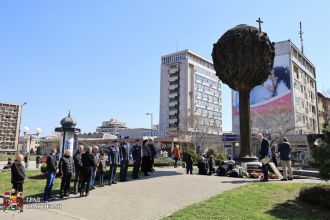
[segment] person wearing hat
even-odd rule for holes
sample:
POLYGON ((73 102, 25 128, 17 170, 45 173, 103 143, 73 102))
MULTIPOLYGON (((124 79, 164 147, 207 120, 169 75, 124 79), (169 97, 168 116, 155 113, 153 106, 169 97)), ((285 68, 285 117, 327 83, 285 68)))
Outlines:
POLYGON ((117 167, 120 163, 120 156, 119 152, 118 141, 116 140, 114 140, 109 148, 108 153, 108 159, 110 164, 109 175, 109 180, 108 184, 110 185, 112 184, 116 184, 116 182, 115 180, 117 167))
POLYGON ((121 161, 120 164, 120 181, 122 182, 127 181, 127 174, 129 161, 131 157, 130 146, 130 145, 128 142, 129 136, 126 136, 120 146, 120 151, 119 149, 121 161))
POLYGON ((136 145, 132 146, 132 152, 133 166, 132 179, 136 179, 139 178, 139 171, 141 163, 141 144, 139 139, 137 139, 135 140, 135 144, 136 145))

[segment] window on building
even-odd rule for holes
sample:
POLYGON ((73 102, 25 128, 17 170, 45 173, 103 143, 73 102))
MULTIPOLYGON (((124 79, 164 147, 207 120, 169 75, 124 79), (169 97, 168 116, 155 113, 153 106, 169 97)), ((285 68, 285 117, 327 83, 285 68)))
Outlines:
POLYGON ((294 73, 296 74, 296 78, 299 79, 299 74, 298 67, 296 66, 294 66, 294 73))

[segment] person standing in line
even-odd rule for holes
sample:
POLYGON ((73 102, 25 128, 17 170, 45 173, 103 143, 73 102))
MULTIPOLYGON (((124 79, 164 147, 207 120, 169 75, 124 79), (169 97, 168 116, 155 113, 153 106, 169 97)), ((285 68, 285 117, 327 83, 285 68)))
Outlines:
POLYGON ((28 167, 28 157, 26 154, 24 157, 25 169, 29 168, 28 167))
POLYGON ((154 170, 153 165, 154 167, 154 159, 157 154, 155 147, 155 144, 152 139, 149 139, 148 144, 148 145, 150 149, 151 156, 150 157, 150 163, 149 172, 153 172, 154 170))
POLYGON ((278 147, 278 151, 280 154, 281 165, 283 168, 283 179, 281 179, 282 181, 293 180, 292 170, 291 163, 291 150, 292 150, 291 146, 286 137, 285 138, 284 136, 283 141, 278 147), (288 174, 289 171, 289 176, 288 174))
POLYGON ((212 175, 215 171, 215 165, 214 156, 212 155, 210 155, 208 159, 208 163, 209 175, 212 175))
POLYGON ((79 192, 81 191, 81 187, 80 185, 82 177, 82 170, 83 166, 81 158, 83 153, 84 146, 80 144, 76 152, 73 157, 75 170, 74 183, 74 193, 76 196, 77 192, 79 192))
POLYGON ((193 165, 193 161, 191 155, 189 155, 191 154, 187 155, 186 162, 186 174, 190 173, 191 175, 192 173, 193 165))
POLYGON ((132 148, 132 150, 133 166, 132 179, 136 179, 139 178, 139 172, 141 164, 141 147, 140 140, 138 139, 135 140, 135 144, 132 148))
POLYGON ((16 159, 15 159, 14 163, 12 163, 10 167, 11 169, 11 177, 12 189, 14 190, 13 194, 17 196, 19 192, 21 197, 22 196, 23 190, 23 184, 26 176, 25 175, 25 170, 23 165, 22 162, 24 158, 25 157, 21 154, 17 154, 19 155, 16 155, 16 159))
POLYGON ((51 152, 47 158, 46 175, 47 180, 44 192, 43 198, 45 202, 49 202, 47 201, 52 198, 51 195, 52 189, 56 176, 57 169, 56 168, 56 161, 55 156, 57 152, 57 149, 55 148, 54 147, 51 151, 51 152))
POLYGON ((38 169, 39 168, 41 159, 39 155, 37 155, 36 158, 36 168, 38 169))
POLYGON ((144 174, 144 176, 149 176, 148 172, 149 172, 150 161, 151 159, 150 160, 151 155, 150 148, 148 146, 148 140, 144 140, 142 146, 142 163, 141 170, 144 174))
POLYGON ((92 146, 92 152, 94 163, 94 167, 93 165, 92 171, 90 183, 90 188, 91 190, 95 189, 95 185, 94 187, 96 175, 98 164, 99 157, 98 152, 98 148, 99 150, 98 146, 94 146, 93 148, 92 146))
POLYGON ((111 184, 115 184, 118 183, 114 180, 116 180, 116 173, 117 167, 120 163, 120 155, 119 151, 118 142, 117 140, 114 140, 109 148, 108 154, 109 153, 108 157, 110 165, 109 176, 109 181, 108 183, 111 187, 111 184))
POLYGON ((59 164, 59 171, 62 177, 60 191, 60 197, 62 198, 65 196, 69 196, 68 191, 70 188, 71 178, 75 171, 74 170, 74 162, 72 157, 71 156, 71 151, 69 150, 65 150, 63 157, 60 159, 59 164))
POLYGON ((104 187, 104 175, 106 172, 106 162, 105 157, 103 152, 101 152, 100 155, 98 163, 100 165, 98 165, 99 181, 99 187, 104 187))
POLYGON ((120 155, 121 159, 120 166, 120 181, 123 182, 128 181, 127 177, 127 173, 130 157, 131 159, 130 150, 130 145, 128 142, 129 137, 127 136, 126 136, 121 144, 120 149, 120 155))
POLYGON ((88 147, 86 150, 86 152, 82 154, 82 162, 83 166, 82 171, 81 188, 80 197, 89 195, 90 188, 90 184, 92 173, 94 169, 94 167, 96 167, 95 157, 94 156, 91 152, 92 152, 92 147, 88 147))
POLYGON ((180 158, 180 150, 178 146, 179 145, 176 145, 173 150, 172 153, 172 155, 175 161, 174 168, 177 168, 177 162, 180 158))
MULTIPOLYGON (((271 151, 270 150, 269 143, 267 139, 260 133, 257 136, 257 138, 260 142, 259 158, 261 162, 263 159, 270 159, 271 156, 269 155, 271 151)), ((268 163, 264 163, 262 162, 262 169, 264 177, 259 181, 263 182, 267 182, 268 180, 268 163)))

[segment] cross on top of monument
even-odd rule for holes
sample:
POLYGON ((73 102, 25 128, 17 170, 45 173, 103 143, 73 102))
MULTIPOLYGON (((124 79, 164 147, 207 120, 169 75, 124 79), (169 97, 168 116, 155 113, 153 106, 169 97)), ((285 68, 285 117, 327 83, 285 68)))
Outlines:
POLYGON ((259 31, 261 34, 261 23, 263 23, 263 22, 260 18, 259 16, 258 20, 255 21, 259 23, 259 31))

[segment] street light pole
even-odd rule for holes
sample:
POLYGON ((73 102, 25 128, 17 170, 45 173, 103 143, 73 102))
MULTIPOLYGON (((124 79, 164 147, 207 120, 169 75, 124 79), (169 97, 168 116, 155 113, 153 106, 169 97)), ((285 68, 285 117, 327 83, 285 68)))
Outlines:
POLYGON ((27 158, 27 163, 25 165, 26 168, 28 168, 30 154, 30 150, 32 142, 33 136, 39 137, 38 136, 41 132, 42 131, 41 128, 37 128, 35 129, 35 133, 33 134, 28 134, 29 130, 30 131, 29 127, 24 127, 24 136, 28 137, 27 138, 26 145, 26 155, 25 155, 27 158), (28 144, 29 141, 29 146, 28 144))
POLYGON ((21 118, 23 107, 23 106, 27 104, 27 102, 25 102, 21 105, 20 118, 19 123, 18 136, 18 140, 17 151, 17 155, 19 152, 19 148, 18 150, 19 146, 20 133, 21 123, 21 118))

